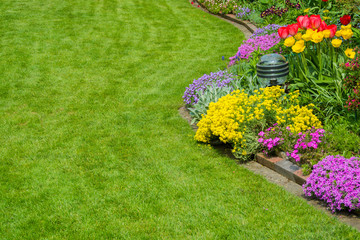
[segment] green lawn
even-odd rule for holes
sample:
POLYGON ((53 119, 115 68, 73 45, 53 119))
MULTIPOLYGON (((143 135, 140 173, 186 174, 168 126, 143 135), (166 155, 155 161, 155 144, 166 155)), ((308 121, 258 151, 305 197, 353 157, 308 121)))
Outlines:
POLYGON ((194 133, 178 113, 185 87, 195 78, 225 66, 221 56, 229 57, 235 52, 244 37, 233 26, 192 7, 187 0, 1 0, 0 4, 0 235, 0 239, 109 239, 114 238, 137 239, 186 239, 360 239, 357 231, 318 211, 299 198, 255 175, 207 146, 199 145, 193 140, 194 133))

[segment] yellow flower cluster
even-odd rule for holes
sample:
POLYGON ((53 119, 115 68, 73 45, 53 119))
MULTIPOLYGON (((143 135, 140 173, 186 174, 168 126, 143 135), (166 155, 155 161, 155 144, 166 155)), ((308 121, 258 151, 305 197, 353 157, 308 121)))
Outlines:
POLYGON ((217 138, 224 143, 230 143, 234 147, 234 151, 244 154, 247 139, 245 135, 246 131, 259 124, 260 121, 267 121, 272 124, 274 119, 280 125, 289 126, 292 132, 297 133, 309 129, 313 126, 317 128, 321 127, 321 123, 317 117, 312 113, 311 105, 300 107, 298 97, 300 96, 298 91, 286 95, 283 89, 278 86, 261 88, 260 91, 256 90, 254 95, 247 95, 244 91, 236 90, 229 94, 221 98, 215 103, 210 103, 207 115, 202 118, 197 125, 199 127, 195 136, 195 140, 207 143, 217 138))
MULTIPOLYGON (((287 47, 292 47, 292 51, 296 53, 300 53, 304 51, 306 47, 305 43, 307 42, 320 43, 324 41, 324 39, 330 39, 333 47, 338 48, 342 45, 342 40, 333 38, 334 36, 328 28, 322 31, 314 30, 309 28, 305 30, 299 29, 299 31, 294 37, 290 36, 284 40, 284 45, 287 47)), ((335 36, 337 37, 341 37, 345 40, 349 40, 353 35, 352 27, 351 24, 345 25, 347 26, 342 25, 340 30, 336 31, 335 36)))
POLYGON ((342 25, 340 30, 336 32, 336 36, 338 37, 342 37, 346 40, 350 39, 353 35, 353 32, 351 28, 352 27, 351 24, 349 24, 345 26, 343 25, 342 25))
POLYGON ((305 47, 305 45, 304 40, 300 40, 296 42, 292 47, 292 51, 296 53, 300 53, 304 51, 305 47))
POLYGON ((312 126, 316 128, 320 128, 321 127, 321 123, 317 117, 313 114, 313 110, 308 108, 309 107, 313 107, 313 104, 309 104, 308 106, 300 107, 299 105, 293 106, 292 105, 290 109, 287 109, 287 113, 286 113, 288 117, 292 116, 294 116, 290 118, 293 123, 289 125, 291 131, 295 133, 303 132, 311 128, 310 126, 312 126))
POLYGON ((356 54, 354 50, 355 49, 351 49, 349 48, 344 51, 346 56, 352 59, 354 59, 354 58, 356 54))
MULTIPOLYGON (((302 39, 306 41, 311 41, 315 43, 318 43, 323 41, 325 35, 327 35, 327 32, 321 31, 317 32, 317 31, 310 28, 306 30, 305 34, 302 35, 302 39)), ((330 32, 331 31, 327 30, 329 34, 330 37, 330 32)))

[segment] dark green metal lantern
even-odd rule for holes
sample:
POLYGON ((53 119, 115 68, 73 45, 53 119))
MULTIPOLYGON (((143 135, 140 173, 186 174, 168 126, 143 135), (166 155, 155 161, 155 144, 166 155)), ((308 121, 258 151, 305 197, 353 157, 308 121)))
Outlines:
POLYGON ((289 73, 289 67, 285 57, 279 54, 268 54, 261 57, 257 65, 257 75, 259 80, 262 84, 263 85, 269 86, 282 85, 286 80, 289 73))

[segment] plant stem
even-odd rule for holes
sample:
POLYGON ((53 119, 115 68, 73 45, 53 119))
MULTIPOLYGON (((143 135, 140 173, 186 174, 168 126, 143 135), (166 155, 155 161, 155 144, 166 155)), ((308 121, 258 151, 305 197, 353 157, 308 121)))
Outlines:
POLYGON ((333 62, 334 58, 333 60, 334 54, 334 47, 331 46, 330 39, 328 42, 328 47, 330 51, 330 58, 331 60, 330 67, 333 73, 334 65, 334 60, 333 62))
POLYGON ((319 80, 323 79, 322 78, 322 63, 321 48, 321 44, 318 44, 318 48, 317 52, 318 51, 319 67, 320 72, 319 73, 319 80))
POLYGON ((301 60, 302 64, 301 63, 299 63, 304 66, 304 70, 305 76, 304 76, 307 80, 306 76, 308 76, 308 74, 309 74, 306 60, 304 52, 302 52, 301 55, 301 60))
POLYGON ((357 110, 355 108, 355 120, 357 123, 357 110))

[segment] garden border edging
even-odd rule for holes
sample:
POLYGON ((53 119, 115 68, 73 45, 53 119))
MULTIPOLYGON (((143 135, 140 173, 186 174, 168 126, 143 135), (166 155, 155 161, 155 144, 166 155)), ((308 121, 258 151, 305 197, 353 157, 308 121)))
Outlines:
POLYGON ((306 181, 309 176, 304 176, 302 172, 302 168, 284 158, 278 157, 267 157, 265 154, 261 153, 257 153, 255 156, 255 160, 261 164, 265 166, 282 175, 292 181, 300 185, 303 185, 306 181))

